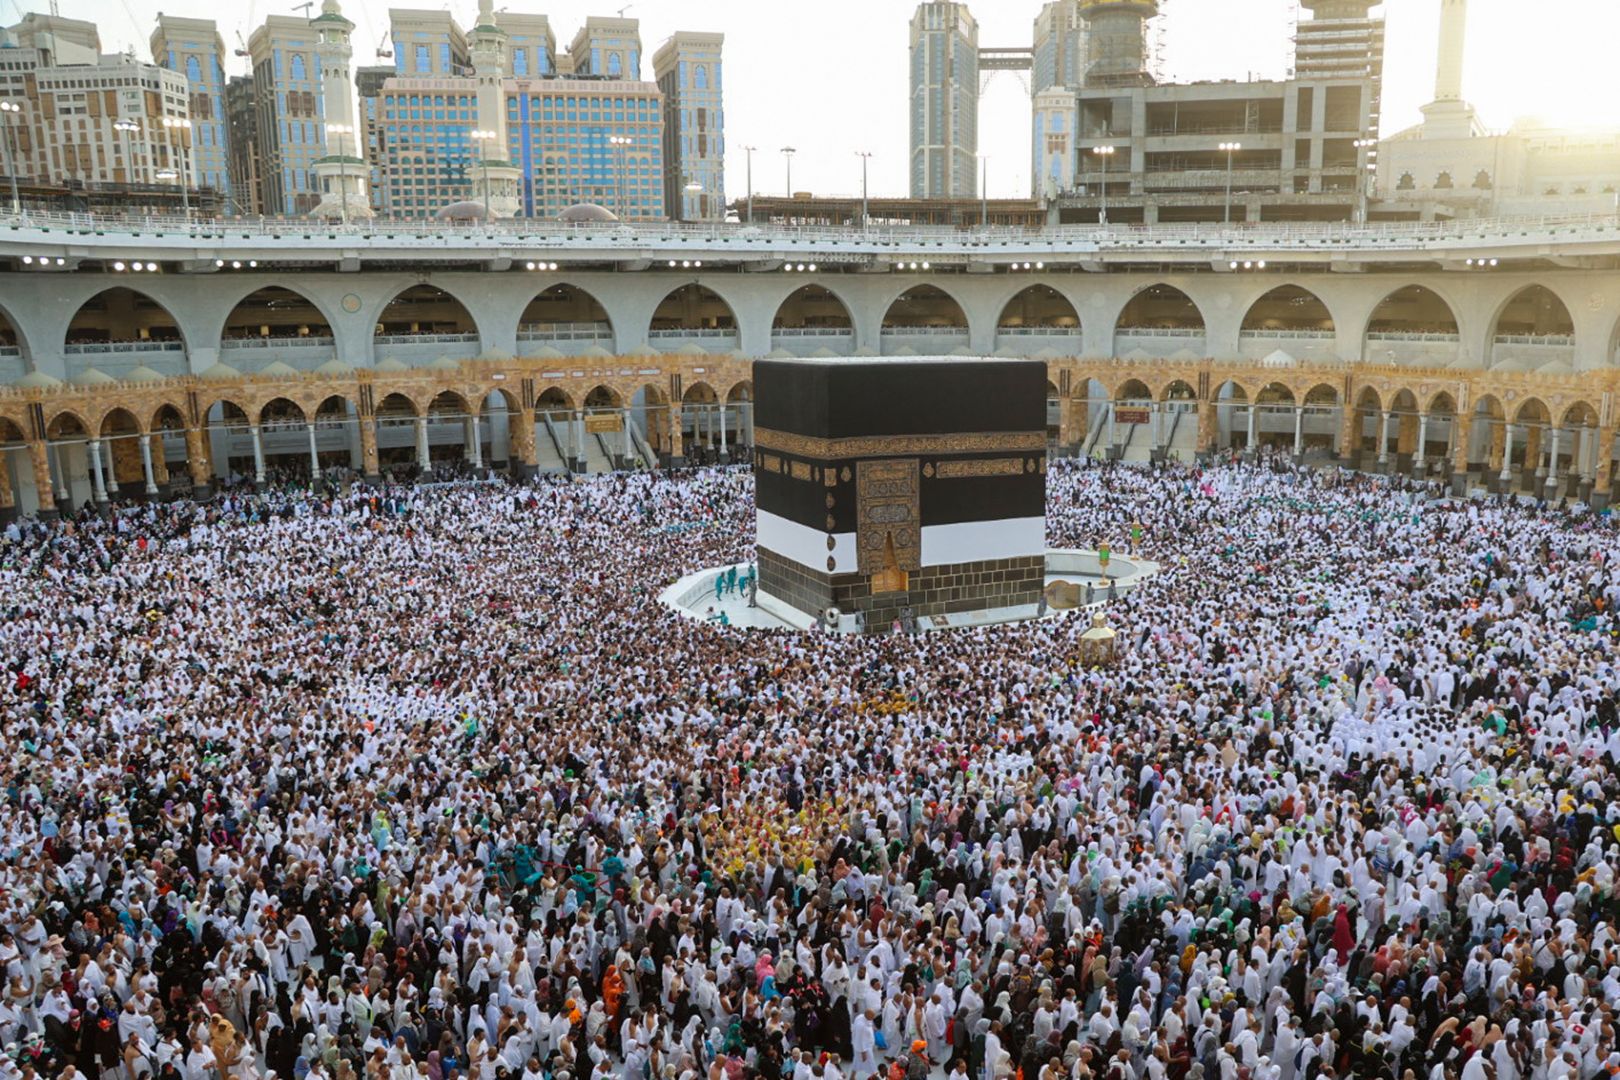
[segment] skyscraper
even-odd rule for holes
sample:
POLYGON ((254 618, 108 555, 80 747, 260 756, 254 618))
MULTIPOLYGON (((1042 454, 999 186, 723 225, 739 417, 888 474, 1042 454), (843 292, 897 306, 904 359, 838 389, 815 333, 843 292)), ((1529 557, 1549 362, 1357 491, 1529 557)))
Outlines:
POLYGON ((257 121, 257 107, 254 98, 254 81, 251 76, 234 76, 229 79, 226 89, 226 104, 230 142, 228 160, 235 212, 251 216, 264 214, 262 163, 257 121))
POLYGON ((653 56, 655 78, 664 100, 664 203, 670 215, 683 220, 719 220, 725 214, 722 85, 722 58, 723 34, 684 32, 675 33, 653 56))
POLYGON ((910 48, 911 132, 911 195, 916 198, 969 198, 977 193, 977 122, 979 91, 978 27, 966 4, 953 0, 928 0, 918 6, 911 22, 910 48))
POLYGON ((467 39, 448 10, 389 8, 389 14, 395 73, 403 77, 449 77, 467 75, 471 67, 467 39))
POLYGON ((267 215, 297 215, 309 212, 320 199, 320 191, 312 171, 313 162, 326 154, 321 78, 316 52, 316 30, 310 21, 298 16, 272 15, 250 35, 248 45, 253 71, 256 125, 259 141, 263 212, 267 215))
POLYGON ((574 74, 621 79, 640 80, 641 45, 638 20, 629 18, 588 17, 584 26, 577 33, 570 46, 574 74))
POLYGON ((1031 89, 1033 96, 1053 87, 1076 88, 1082 83, 1085 57, 1085 24, 1080 15, 1078 0, 1052 0, 1044 5, 1034 24, 1032 82, 1031 89))
POLYGON ((196 185, 214 188, 222 195, 230 212, 240 212, 231 202, 233 196, 230 173, 230 139, 224 68, 225 46, 213 20, 160 15, 150 41, 153 60, 162 68, 183 74, 188 84, 192 151, 191 172, 196 185))

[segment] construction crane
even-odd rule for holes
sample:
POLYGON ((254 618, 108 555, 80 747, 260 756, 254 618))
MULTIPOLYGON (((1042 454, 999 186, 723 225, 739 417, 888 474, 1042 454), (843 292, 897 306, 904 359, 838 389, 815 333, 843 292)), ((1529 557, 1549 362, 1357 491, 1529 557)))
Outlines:
POLYGON ((250 53, 242 36, 240 29, 235 30, 235 36, 237 43, 237 47, 234 51, 234 56, 244 58, 249 57, 250 53))
POLYGON ((380 40, 376 50, 376 57, 380 59, 392 60, 394 54, 391 48, 391 40, 387 31, 385 31, 380 40))
POLYGON ((620 8, 617 11, 617 17, 623 20, 626 12, 633 9, 634 5, 630 4, 620 8))

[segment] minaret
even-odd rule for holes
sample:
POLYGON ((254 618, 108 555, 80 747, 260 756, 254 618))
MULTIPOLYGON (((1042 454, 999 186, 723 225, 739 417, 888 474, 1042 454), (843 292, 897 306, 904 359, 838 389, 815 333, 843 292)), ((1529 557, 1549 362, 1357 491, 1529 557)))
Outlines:
POLYGON ((477 88, 476 128, 474 138, 477 157, 472 176, 476 201, 483 202, 490 217, 513 217, 520 207, 519 190, 521 171, 510 160, 506 116, 504 80, 506 75, 508 46, 506 33, 498 27, 492 0, 479 0, 479 16, 471 34, 470 52, 477 88))
POLYGON ((1084 81, 1087 86, 1137 86, 1152 84, 1148 61, 1147 21, 1158 15, 1158 0, 1080 0, 1080 14, 1087 22, 1087 55, 1084 81))
POLYGON ((1435 100, 1422 109, 1425 118, 1421 134, 1424 139, 1455 139, 1476 137, 1484 133, 1473 107, 1464 100, 1462 89, 1466 43, 1467 0, 1441 0, 1441 18, 1437 58, 1435 100))
POLYGON ((1435 101, 1461 101, 1467 21, 1467 0, 1442 0, 1435 96, 1435 101))
POLYGON ((325 155, 312 163, 313 170, 324 186, 323 197, 311 213, 312 217, 347 220, 373 217, 367 190, 369 168, 360 151, 363 134, 358 126, 351 72, 352 47, 349 40, 355 25, 342 15, 339 0, 323 0, 321 14, 310 22, 317 33, 316 57, 320 66, 325 115, 325 155))

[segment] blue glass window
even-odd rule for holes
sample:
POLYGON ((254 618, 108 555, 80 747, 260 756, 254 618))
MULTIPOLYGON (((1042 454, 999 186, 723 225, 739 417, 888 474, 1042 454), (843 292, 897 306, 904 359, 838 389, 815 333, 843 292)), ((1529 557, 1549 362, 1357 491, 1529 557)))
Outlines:
POLYGON ((708 89, 709 84, 707 66, 699 63, 695 68, 694 85, 695 89, 704 90, 708 89))
POLYGON ((291 61, 291 79, 298 81, 307 80, 306 64, 302 53, 293 53, 291 61))
POLYGON ((438 47, 439 61, 439 71, 444 74, 449 74, 451 65, 450 58, 450 45, 446 42, 441 42, 438 47))
POLYGON ((528 48, 518 48, 513 51, 512 58, 512 75, 517 76, 526 76, 528 72, 528 48))
POLYGON ((188 80, 194 83, 202 82, 202 74, 200 62, 196 56, 188 56, 186 59, 186 72, 188 80))
POLYGON ((417 73, 426 73, 431 71, 430 48, 427 44, 419 44, 415 46, 416 56, 415 65, 417 73))

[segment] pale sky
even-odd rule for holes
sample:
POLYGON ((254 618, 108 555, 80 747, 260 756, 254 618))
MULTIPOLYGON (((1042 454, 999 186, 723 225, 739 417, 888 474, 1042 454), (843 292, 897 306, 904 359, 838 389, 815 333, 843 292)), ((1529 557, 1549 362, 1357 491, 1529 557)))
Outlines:
MULTIPOLYGON (((728 199, 746 191, 743 146, 754 144, 754 190, 782 194, 786 184, 781 146, 796 146, 792 185, 799 190, 859 194, 861 149, 871 151, 871 192, 904 195, 907 183, 907 28, 915 0, 638 0, 625 14, 640 19, 644 53, 642 77, 651 79, 651 53, 676 29, 724 31, 728 199)), ((1620 36, 1620 5, 1613 0, 1472 0, 1465 91, 1490 127, 1507 127, 1516 117, 1536 113, 1561 123, 1620 127, 1620 67, 1611 55, 1620 36)), ((1162 36, 1165 74, 1174 81, 1275 77, 1286 73, 1296 4, 1288 0, 1165 0, 1162 36)), ((271 13, 297 13, 288 0, 60 0, 61 14, 97 21, 107 52, 133 47, 145 59, 156 12, 218 19, 228 47, 271 13)), ((1415 124, 1419 107, 1432 97, 1439 0, 1386 0, 1388 43, 1383 134, 1415 124)), ((981 102, 981 151, 989 155, 989 190, 993 197, 1029 197, 1030 116, 1027 86, 1017 73, 996 73, 981 102)), ((981 27, 981 46, 1029 45, 1040 0, 980 0, 970 5, 981 27)), ((563 50, 588 14, 615 15, 621 0, 496 0, 497 8, 547 13, 563 50)), ((344 0, 344 11, 356 24, 355 64, 370 64, 387 29, 388 0, 344 0)), ((398 6, 453 10, 463 28, 473 23, 477 0, 400 0, 398 6)), ((45 8, 44 2, 0 0, 0 13, 10 22, 22 10, 45 8)), ((246 73, 244 58, 231 73, 246 73)))

